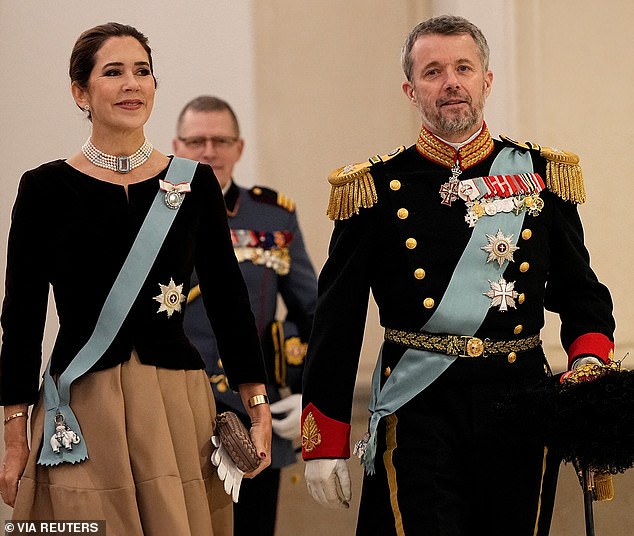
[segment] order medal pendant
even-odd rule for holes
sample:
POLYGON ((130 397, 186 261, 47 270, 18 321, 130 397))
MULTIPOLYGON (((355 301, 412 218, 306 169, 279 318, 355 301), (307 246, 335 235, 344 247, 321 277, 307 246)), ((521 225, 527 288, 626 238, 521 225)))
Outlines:
POLYGON ((174 210, 178 209, 182 203, 184 198, 183 194, 175 190, 165 192, 164 201, 167 207, 174 210))
POLYGON ((457 177, 462 173, 458 160, 451 169, 452 175, 447 182, 442 185, 439 191, 439 193, 442 199, 441 204, 451 206, 452 202, 459 198, 459 192, 460 184, 457 177))
POLYGON ((67 425, 64 417, 61 413, 57 413, 54 418, 55 422, 55 432, 50 439, 50 445, 54 453, 59 453, 61 446, 67 450, 72 450, 72 445, 80 443, 80 437, 67 425))
POLYGON ((159 186, 161 190, 165 192, 164 197, 164 202, 167 207, 173 210, 179 209, 184 199, 186 193, 191 191, 191 187, 189 183, 185 182, 174 184, 166 180, 159 180, 159 186))

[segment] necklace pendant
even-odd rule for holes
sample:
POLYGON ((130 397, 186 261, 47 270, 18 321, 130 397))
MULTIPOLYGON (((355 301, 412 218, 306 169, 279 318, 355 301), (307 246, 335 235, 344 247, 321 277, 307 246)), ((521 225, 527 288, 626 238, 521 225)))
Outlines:
POLYGON ((87 160, 96 166, 124 174, 129 172, 145 163, 150 157, 153 151, 153 146, 149 141, 145 140, 141 147, 133 154, 128 156, 123 155, 117 156, 105 153, 94 146, 90 137, 82 147, 82 151, 87 160))
POLYGON ((117 167, 116 171, 120 173, 128 173, 132 168, 131 164, 131 160, 129 156, 117 156, 116 168, 117 167))

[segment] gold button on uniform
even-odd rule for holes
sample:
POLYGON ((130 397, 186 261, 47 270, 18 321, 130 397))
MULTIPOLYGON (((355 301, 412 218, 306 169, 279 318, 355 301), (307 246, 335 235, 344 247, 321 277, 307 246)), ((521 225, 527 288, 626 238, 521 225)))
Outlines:
POLYGON ((426 274, 424 269, 420 268, 419 268, 414 271, 414 276, 415 278, 420 280, 424 278, 426 274))
POLYGON ((408 217, 409 213, 407 209, 405 208, 401 208, 397 211, 397 215, 399 219, 405 219, 408 217))
POLYGON ((423 304, 425 308, 430 309, 434 307, 435 303, 434 299, 432 298, 426 298, 423 303, 423 304))
POLYGON ((413 249, 417 247, 417 243, 416 239, 412 238, 408 238, 405 243, 406 247, 409 249, 413 249))
POLYGON ((530 267, 529 263, 528 262, 524 262, 522 263, 521 263, 519 268, 520 272, 524 273, 528 271, 530 267))
POLYGON ((262 194, 262 190, 260 188, 256 187, 251 191, 256 195, 260 195, 262 194))
POLYGON ((525 240, 529 240, 532 236, 532 231, 529 229, 524 229, 521 234, 522 238, 525 240))
POLYGON ((514 334, 516 335, 520 334, 523 330, 523 325, 519 324, 521 325, 517 325, 514 329, 514 334))
POLYGON ((391 369, 390 367, 386 367, 384 372, 384 376, 387 377, 389 377, 391 373, 391 369))
POLYGON ((520 293, 518 297, 518 300, 519 304, 523 304, 525 300, 525 295, 524 293, 520 293))
POLYGON ((390 188, 394 191, 396 191, 400 189, 401 188, 401 184, 400 181, 396 180, 392 180, 390 183, 390 188))
POLYGON ((510 363, 514 363, 516 361, 517 357, 516 353, 514 352, 510 352, 507 357, 507 361, 510 363))

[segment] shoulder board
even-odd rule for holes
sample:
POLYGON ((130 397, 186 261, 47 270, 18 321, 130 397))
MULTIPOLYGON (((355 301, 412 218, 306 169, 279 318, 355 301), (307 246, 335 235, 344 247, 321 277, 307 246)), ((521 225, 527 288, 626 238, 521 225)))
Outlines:
POLYGON ((579 163, 579 158, 576 154, 562 150, 543 147, 537 144, 530 142, 521 143, 505 136, 499 136, 502 140, 508 142, 521 148, 536 151, 546 160, 546 184, 549 189, 564 200, 577 204, 585 203, 586 198, 582 171, 579 163))
POLYGON ((522 143, 505 135, 500 135, 500 139, 505 142, 510 143, 510 144, 523 149, 530 149, 529 145, 525 144, 527 143, 522 143))
POLYGON ((354 214, 358 214, 360 208, 371 208, 378 199, 373 178, 370 171, 372 166, 389 160, 405 150, 405 146, 401 146, 387 154, 374 156, 362 163, 350 164, 336 169, 329 175, 328 180, 331 185, 331 190, 327 213, 328 217, 333 220, 342 220, 350 218, 354 214))
POLYGON ((283 194, 272 189, 260 186, 254 186, 249 192, 252 198, 257 201, 260 202, 281 207, 290 212, 295 212, 295 202, 283 194))

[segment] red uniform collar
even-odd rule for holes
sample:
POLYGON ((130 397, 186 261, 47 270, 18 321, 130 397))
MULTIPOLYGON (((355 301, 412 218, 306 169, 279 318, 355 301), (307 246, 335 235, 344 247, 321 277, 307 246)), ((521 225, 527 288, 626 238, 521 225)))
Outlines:
POLYGON ((482 129, 478 136, 468 143, 457 150, 453 147, 437 137, 424 127, 422 126, 416 146, 420 154, 432 161, 448 168, 452 168, 458 161, 459 168, 463 170, 473 166, 488 157, 494 149, 494 142, 485 123, 482 129))

